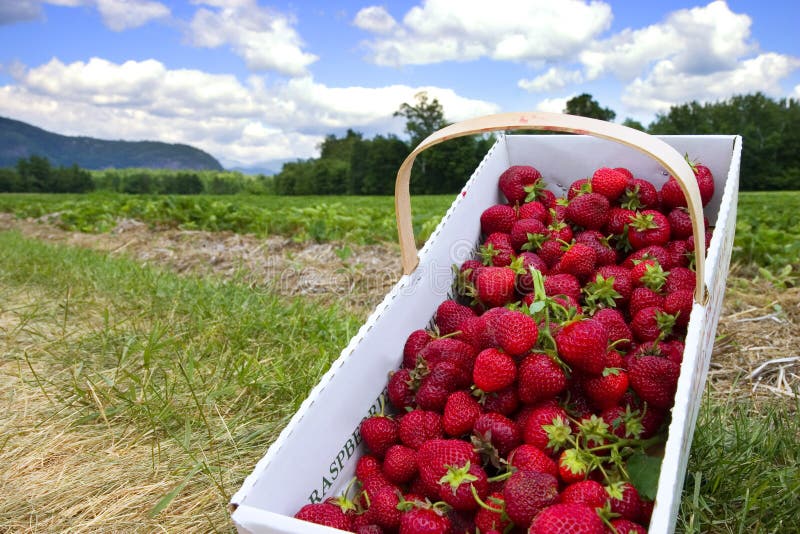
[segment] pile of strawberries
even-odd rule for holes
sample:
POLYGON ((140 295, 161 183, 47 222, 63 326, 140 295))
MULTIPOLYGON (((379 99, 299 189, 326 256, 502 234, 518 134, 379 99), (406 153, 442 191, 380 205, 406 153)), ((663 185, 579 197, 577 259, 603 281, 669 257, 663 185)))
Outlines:
MULTIPOLYGON (((612 533, 644 533, 649 522, 657 477, 641 467, 666 438, 666 428, 677 385, 694 290, 694 242, 685 197, 672 176, 660 190, 622 168, 602 168, 570 185, 566 198, 556 199, 533 166, 512 166, 499 177, 499 187, 508 202, 487 208, 480 216, 483 238, 478 258, 458 265, 453 297, 439 305, 431 329, 412 331, 404 346, 402 367, 391 374, 386 392, 392 410, 363 420, 360 431, 368 452, 358 459, 355 479, 342 497, 304 506, 295 517, 357 533, 612 533)), ((714 180, 706 166, 693 165, 704 206, 714 193, 714 180)), ((710 239, 706 220, 706 244, 710 239)))

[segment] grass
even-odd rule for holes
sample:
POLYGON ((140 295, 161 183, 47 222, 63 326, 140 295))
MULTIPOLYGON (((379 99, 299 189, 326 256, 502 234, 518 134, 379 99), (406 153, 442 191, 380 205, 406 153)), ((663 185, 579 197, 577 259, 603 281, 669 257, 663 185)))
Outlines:
POLYGON ((282 299, 239 283, 187 278, 91 252, 27 240, 12 232, 0 233, 0 312, 3 397, 9 407, 24 399, 25 413, 5 409, 0 417, 0 458, 6 474, 0 477, 0 523, 14 531, 58 531, 86 527, 86 521, 100 511, 98 504, 73 502, 69 495, 86 496, 87 484, 95 497, 139 491, 130 501, 135 513, 125 509, 115 516, 99 513, 108 523, 93 524, 95 528, 115 530, 129 518, 154 528, 226 529, 229 524, 226 509, 227 500, 358 327, 362 319, 298 299, 282 299), (196 515, 191 499, 204 503, 204 515, 196 515), (61 490, 55 496, 46 488, 56 480, 61 490), (32 455, 50 479, 30 465, 32 455), (171 501, 181 495, 183 506, 171 501), (153 515, 141 517, 142 507, 153 515), (133 465, 133 473, 120 470, 133 465))

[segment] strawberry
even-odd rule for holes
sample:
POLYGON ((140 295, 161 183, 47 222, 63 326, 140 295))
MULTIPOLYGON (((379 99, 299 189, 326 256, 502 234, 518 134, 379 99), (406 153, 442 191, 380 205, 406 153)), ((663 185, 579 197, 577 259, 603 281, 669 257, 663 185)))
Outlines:
POLYGON ((602 411, 600 416, 608 426, 611 433, 621 438, 640 438, 644 430, 640 411, 634 408, 632 412, 630 407, 624 408, 620 406, 607 408, 602 411))
POLYGON ((567 249, 560 259, 556 268, 562 273, 571 274, 581 280, 585 280, 594 272, 597 259, 596 251, 590 246, 580 243, 575 243, 568 246, 567 249))
POLYGON ((672 406, 681 366, 667 359, 656 356, 641 356, 631 365, 629 371, 629 379, 631 387, 642 400, 657 408, 667 409, 672 406))
POLYGON ((478 354, 475 361, 472 375, 475 386, 485 392, 491 392, 498 391, 512 384, 516 379, 517 370, 516 365, 511 356, 493 348, 489 348, 484 350, 478 354))
POLYGON ((470 259, 463 262, 460 268, 459 267, 459 272, 462 276, 464 280, 473 284, 477 275, 479 270, 484 266, 482 262, 478 260, 474 259, 470 259))
POLYGON ((462 305, 451 299, 442 302, 438 307, 435 316, 435 323, 439 330, 440 334, 444 335, 448 335, 458 330, 458 327, 464 319, 475 316, 474 311, 469 307, 462 305))
POLYGON ((535 200, 540 202, 549 209, 554 209, 556 205, 556 198, 555 194, 551 191, 546 189, 543 189, 536 191, 535 200))
POLYGON ((639 310, 635 315, 631 323, 631 329, 636 339, 640 342, 666 338, 671 332, 675 324, 675 316, 667 313, 661 308, 657 306, 651 306, 639 310))
POLYGON ((635 522, 625 519, 613 519, 609 522, 614 528, 618 534, 647 534, 647 530, 641 525, 635 522))
POLYGON ((703 207, 707 206, 714 195, 715 185, 713 176, 709 168, 704 165, 695 163, 694 164, 690 163, 695 175, 700 193, 702 203, 703 207))
POLYGON ((417 461, 420 477, 428 484, 436 485, 447 473, 449 467, 460 468, 467 464, 474 465, 480 465, 480 459, 470 443, 455 439, 430 439, 420 446, 417 453, 417 461))
POLYGON ((572 200, 576 197, 584 194, 591 193, 592 191, 590 180, 587 178, 583 178, 574 181, 570 186, 567 193, 567 199, 572 200))
POLYGON ((542 203, 538 201, 532 201, 520 205, 518 211, 518 219, 537 219, 546 225, 550 223, 551 217, 548 208, 542 203))
POLYGON ((527 404, 534 404, 554 397, 566 389, 567 379, 563 369, 546 354, 536 353, 527 356, 520 362, 518 370, 518 392, 520 401, 527 404))
POLYGON ((633 485, 627 482, 619 482, 611 485, 606 488, 610 499, 612 513, 613 512, 620 515, 623 519, 627 519, 634 522, 639 520, 641 503, 638 491, 633 485))
POLYGON ((629 313, 631 317, 635 317, 638 312, 643 309, 649 307, 657 307, 663 309, 665 299, 663 296, 645 287, 638 287, 632 293, 628 305, 629 313))
POLYGON ((571 431, 567 413, 560 406, 543 404, 532 410, 525 420, 523 428, 523 441, 543 450, 548 453, 552 453, 563 446, 566 442, 566 438, 571 431))
POLYGON ((513 473, 506 482, 503 491, 506 512, 511 521, 518 525, 529 525, 535 516, 544 508, 557 502, 559 498, 558 491, 558 482, 556 478, 549 474, 533 471, 520 470, 513 473))
POLYGON ((591 467, 590 463, 591 457, 584 451, 573 448, 568 448, 560 453, 557 464, 560 479, 567 484, 573 484, 585 480, 589 473, 591 467))
POLYGON ((583 319, 571 323, 561 329, 555 337, 557 351, 560 357, 574 369, 594 375, 602 374, 608 341, 608 335, 601 322, 591 319, 583 319))
POLYGON ((669 221, 662 213, 656 210, 645 210, 632 217, 628 226, 628 241, 635 250, 638 250, 648 246, 663 246, 669 241, 671 232, 669 221))
POLYGON ((549 296, 565 295, 577 301, 581 295, 581 285, 579 281, 573 274, 566 273, 548 275, 544 277, 544 283, 545 293, 549 296))
POLYGON ((519 220, 514 223, 510 231, 510 243, 514 250, 518 252, 525 251, 536 251, 547 238, 548 234, 547 228, 544 223, 536 219, 529 218, 519 220))
MULTIPOLYGON (((592 314, 601 309, 610 307, 612 308, 623 302, 623 296, 616 290, 614 286, 617 282, 615 277, 606 278, 598 271, 583 288, 583 292, 585 295, 585 302, 587 307, 592 314)), ((620 285, 624 284, 626 280, 622 279, 620 285)))
POLYGON ((553 268, 557 264, 564 252, 560 242, 553 240, 545 241, 537 252, 537 254, 546 264, 549 268, 553 268))
POLYGON ((445 405, 442 420, 444 431, 448 436, 457 437, 471 432, 475 423, 482 411, 479 403, 474 397, 465 391, 458 391, 451 394, 448 398, 445 405))
POLYGON ((386 479, 391 482, 397 484, 407 483, 417 475, 416 451, 409 447, 399 444, 390 447, 386 452, 382 466, 382 471, 386 479))
POLYGON ((498 321, 494 326, 494 338, 504 352, 512 356, 519 356, 528 352, 536 343, 538 336, 538 328, 536 323, 533 318, 519 311, 510 311, 503 316, 502 321, 498 321))
POLYGON ((665 283, 664 290, 667 294, 682 290, 689 290, 693 292, 695 290, 696 282, 696 273, 690 269, 683 267, 676 267, 670 270, 665 283))
POLYGON ((591 183, 592 191, 602 195, 612 202, 618 199, 626 189, 631 179, 626 175, 614 169, 604 167, 595 171, 591 179, 591 183))
POLYGON ((532 445, 523 443, 509 452, 507 460, 509 465, 518 470, 525 470, 536 471, 549 474, 553 476, 558 476, 558 468, 554 460, 540 449, 532 445))
POLYGON ((666 182, 662 186, 660 192, 661 204, 662 208, 665 212, 678 207, 687 207, 687 201, 679 182, 671 175, 666 182))
POLYGON ((438 492, 441 499, 455 510, 464 512, 476 510, 479 505, 473 494, 473 490, 482 501, 489 494, 489 484, 487 474, 480 465, 468 461, 463 465, 447 465, 446 473, 438 480, 438 492))
POLYGON ((657 209, 660 204, 658 191, 653 184, 648 181, 638 178, 633 178, 628 185, 625 191, 620 199, 620 203, 623 208, 634 210, 647 209, 657 209))
POLYGON ((573 198, 567 207, 566 213, 566 217, 568 221, 577 226, 587 229, 599 230, 605 226, 609 217, 610 205, 608 199, 604 196, 597 193, 586 193, 573 198))
POLYGON ((607 360, 606 367, 601 375, 597 376, 589 376, 584 378, 581 383, 582 388, 587 397, 601 410, 612 407, 617 405, 627 390, 629 384, 629 380, 627 372, 621 368, 621 361, 618 365, 611 366, 607 360))
POLYGON ((399 530, 400 534, 449 534, 451 531, 451 523, 448 517, 442 514, 433 508, 415 507, 401 514, 399 530))
POLYGON ((479 443, 492 446, 496 452, 500 457, 505 458, 511 450, 521 444, 521 432, 519 427, 515 422, 500 414, 495 412, 482 413, 475 422, 473 431, 473 435, 479 443))
POLYGON ((692 235, 692 221, 687 208, 681 207, 672 209, 667 216, 667 218, 670 224, 672 239, 685 239, 692 235))
POLYGON ((510 235, 506 233, 496 232, 491 234, 485 239, 484 243, 480 248, 480 252, 484 265, 500 267, 511 265, 515 251, 511 243, 510 235))
POLYGON ((508 303, 513 299, 515 291, 516 275, 512 269, 505 267, 485 267, 481 271, 475 282, 478 299, 483 303, 489 307, 496 307, 503 306, 508 303))
MULTIPOLYGON (((513 526, 505 511, 505 502, 502 492, 494 492, 487 496, 486 502, 487 506, 479 509, 475 515, 475 525, 480 533, 487 534, 491 532, 495 532, 499 534, 508 530, 513 526)), ((472 529, 459 530, 459 532, 472 532, 472 529)))
POLYGON ((533 281, 531 273, 531 269, 538 271, 544 274, 548 271, 548 266, 542 258, 533 252, 524 251, 518 257, 522 262, 523 273, 518 274, 517 279, 517 290, 522 294, 526 294, 530 293, 534 290, 533 281))
POLYGON ((617 305, 627 303, 633 291, 633 282, 630 270, 618 265, 605 265, 598 268, 597 274, 607 280, 612 279, 612 287, 619 295, 619 297, 615 297, 614 301, 617 305))
POLYGON ((349 518, 342 510, 339 506, 328 502, 323 502, 304 505, 295 515, 294 517, 301 520, 341 530, 348 531, 352 529, 351 522, 349 518))
POLYGON ((675 317, 675 324, 678 326, 687 326, 693 305, 694 294, 693 290, 686 289, 672 292, 667 295, 664 302, 664 311, 669 314, 675 317))
POLYGON ((483 234, 487 236, 496 232, 509 233, 513 225, 517 219, 517 214, 513 208, 506 205, 498 204, 487 208, 480 216, 481 229, 483 234))
POLYGON ((528 530, 528 534, 603 534, 607 532, 603 521, 593 508, 584 504, 565 503, 567 504, 555 504, 544 509, 534 518, 528 530))
POLYGON ((655 259, 668 271, 671 267, 669 266, 670 260, 670 255, 664 247, 656 245, 648 246, 633 252, 625 258, 621 264, 624 267, 628 269, 632 269, 636 260, 641 260, 649 258, 655 259))
POLYGON ((627 233, 627 226, 636 214, 636 212, 630 209, 614 207, 609 210, 609 217, 605 227, 607 233, 620 236, 627 233))
POLYGON ((433 379, 429 376, 423 380, 415 395, 415 400, 418 408, 425 410, 442 413, 448 396, 456 389, 455 378, 456 373, 451 364, 442 364, 442 366, 437 366, 438 378, 433 379))
MULTIPOLYGON (((705 237, 704 241, 705 245, 705 251, 707 252, 710 245, 711 240, 713 236, 711 231, 707 230, 704 237, 705 237)), ((694 252, 695 250, 694 236, 690 236, 686 241, 687 250, 690 252, 694 252)))
POLYGON ((407 413, 400 418, 398 432, 401 443, 414 449, 418 449, 426 442, 432 439, 438 439, 443 437, 443 430, 441 417, 438 413, 419 409, 415 409, 407 413))
POLYGON ((616 263, 617 259, 617 252, 610 246, 607 238, 597 230, 586 230, 574 236, 576 243, 584 244, 592 248, 595 252, 597 265, 611 265, 616 263))
POLYGON ((630 349, 633 336, 628 325, 620 311, 608 308, 604 308, 596 312, 593 317, 604 326, 609 336, 609 343, 616 343, 615 347, 624 350, 630 349))
POLYGON ((376 491, 369 499, 369 507, 368 512, 370 521, 376 524, 382 528, 390 531, 398 529, 401 519, 401 512, 398 507, 400 500, 399 491, 393 486, 386 486, 376 491))
POLYGON ((498 186, 510 203, 524 203, 530 191, 524 189, 538 183, 541 179, 541 173, 532 166, 518 165, 510 167, 500 175, 498 182, 498 186))
POLYGON ((402 411, 413 406, 414 400, 415 392, 412 386, 413 382, 410 370, 402 368, 392 373, 388 382, 387 391, 388 401, 398 411, 402 411))
POLYGON ((667 274, 658 261, 654 259, 645 259, 640 261, 634 261, 635 265, 630 271, 632 280, 634 287, 647 287, 656 292, 660 292, 666 282, 667 274))
POLYGON ((689 264, 691 255, 689 251, 685 240, 675 240, 673 239, 667 243, 666 248, 671 262, 670 271, 675 267, 681 267, 686 268, 689 264))
POLYGON ((620 167, 619 167, 612 169, 622 174, 631 181, 634 178, 633 174, 628 168, 620 167))
POLYGON ((399 431, 399 423, 390 417, 382 415, 376 415, 367 418, 362 421, 360 428, 360 432, 363 440, 368 449, 378 458, 382 458, 388 449, 399 441, 398 433, 399 431))
POLYGON ((504 415, 510 415, 514 413, 519 406, 519 400, 515 387, 512 385, 498 391, 490 393, 484 395, 482 401, 485 412, 495 412, 504 415))
POLYGON ((419 329, 412 332, 406 340, 403 351, 403 368, 412 369, 417 365, 417 355, 428 343, 434 339, 429 331, 423 329, 419 329))
POLYGON ((604 486, 595 480, 582 480, 577 482, 572 483, 562 490, 561 495, 561 503, 567 503, 584 504, 594 508, 602 508, 609 502, 610 498, 604 486))

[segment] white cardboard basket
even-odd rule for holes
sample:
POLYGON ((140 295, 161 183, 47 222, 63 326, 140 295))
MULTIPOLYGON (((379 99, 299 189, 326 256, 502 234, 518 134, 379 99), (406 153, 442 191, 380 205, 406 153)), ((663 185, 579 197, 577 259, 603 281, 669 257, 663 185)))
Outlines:
MULTIPOLYGON (((401 366, 403 345, 410 331, 426 327, 439 304, 448 297, 453 279, 451 266, 472 257, 480 236, 479 214, 489 206, 502 201, 497 185, 498 176, 511 165, 532 165, 540 170, 550 189, 560 197, 575 179, 591 175, 595 169, 606 166, 629 168, 636 177, 648 178, 658 187, 667 179, 663 167, 656 161, 625 144, 583 135, 501 135, 473 174, 419 254, 418 266, 398 281, 312 391, 231 500, 232 518, 240 533, 329 533, 341 531, 293 519, 293 515, 305 504, 338 495, 354 475, 356 460, 363 451, 358 430, 362 419, 378 411, 390 371, 401 366)), ((703 391, 720 312, 734 235, 742 137, 716 134, 712 136, 664 136, 659 138, 678 151, 709 166, 715 178, 715 196, 704 211, 714 229, 707 256, 703 282, 708 291, 707 298, 694 304, 685 341, 686 345, 649 533, 656 534, 674 532, 694 427, 703 391)))

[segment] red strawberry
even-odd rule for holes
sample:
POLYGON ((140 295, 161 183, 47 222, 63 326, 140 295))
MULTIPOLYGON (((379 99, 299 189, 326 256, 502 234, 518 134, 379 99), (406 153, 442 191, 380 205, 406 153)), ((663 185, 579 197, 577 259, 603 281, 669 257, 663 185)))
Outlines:
POLYGON ((666 280, 667 274, 657 260, 653 259, 645 259, 636 263, 631 271, 631 277, 634 287, 647 287, 657 292, 661 291, 666 280))
POLYGON ((653 184, 648 181, 638 178, 633 178, 627 187, 620 201, 623 208, 634 210, 645 209, 657 209, 660 203, 658 191, 653 184))
POLYGON ((553 240, 543 242, 536 254, 547 264, 548 268, 552 268, 557 264, 564 252, 560 242, 553 240))
POLYGON ((692 221, 687 209, 685 208, 674 208, 667 216, 671 229, 672 239, 685 239, 692 235, 692 221))
POLYGON ((398 432, 400 441, 405 445, 414 449, 418 449, 426 442, 432 439, 443 438, 443 430, 441 417, 438 413, 418 409, 407 413, 400 418, 398 432))
POLYGON ((609 522, 614 528, 618 534, 647 534, 647 530, 641 525, 635 522, 625 519, 613 519, 609 522))
POLYGON ((583 178, 574 181, 569 187, 567 195, 567 199, 570 200, 578 196, 592 192, 590 180, 587 178, 583 178))
POLYGON ((636 212, 630 209, 614 207, 610 209, 609 216, 605 229, 608 233, 620 236, 627 233, 627 226, 632 218, 636 215, 636 212))
POLYGON ((517 372, 516 365, 512 357, 494 348, 489 348, 479 353, 475 361, 473 369, 473 381, 476 387, 485 392, 491 392, 498 391, 510 385, 515 381, 517 372))
POLYGON ((558 481, 554 476, 544 473, 533 471, 520 470, 512 474, 503 488, 503 495, 506 506, 506 512, 511 520, 517 525, 529 525, 535 516, 544 508, 558 501, 558 481))
POLYGON ((597 193, 587 193, 574 197, 570 202, 566 211, 566 217, 569 222, 586 229, 592 229, 599 230, 605 226, 609 217, 610 205, 607 198, 597 193))
POLYGON ((526 356, 520 363, 518 370, 518 392, 520 401, 527 404, 534 404, 544 400, 553 398, 565 389, 567 384, 567 379, 563 369, 546 354, 537 353, 526 356))
POLYGON ((548 208, 542 203, 538 201, 531 201, 533 202, 528 202, 521 205, 518 210, 518 217, 520 220, 525 219, 537 219, 546 225, 550 223, 550 214, 548 208))
POLYGON ((663 246, 669 241, 671 233, 669 221, 662 213, 656 210, 645 210, 632 217, 628 226, 628 241, 635 250, 638 250, 648 246, 663 246))
MULTIPOLYGON (((593 313, 600 309, 617 307, 619 304, 624 304, 625 300, 620 292, 616 290, 615 286, 621 286, 630 296, 630 289, 626 285, 629 281, 629 277, 626 272, 620 278, 618 283, 616 276, 606 277, 598 271, 590 279, 583 288, 587 308, 593 313)), ((603 267, 617 267, 608 265, 603 267)), ((623 268, 618 268, 623 271, 627 271, 623 268)))
POLYGON ((630 181, 634 178, 633 174, 629 169, 622 167, 618 167, 613 169, 614 170, 622 174, 628 178, 630 181))
POLYGON ((430 439, 420 446, 417 453, 417 461, 420 476, 426 483, 436 485, 447 472, 449 467, 462 467, 467 464, 480 465, 480 459, 470 443, 456 439, 430 439))
POLYGON ((476 492, 481 500, 485 499, 489 492, 489 484, 487 474, 480 465, 468 461, 463 465, 447 465, 446 473, 438 480, 438 489, 439 497, 456 511, 468 512, 476 510, 479 505, 472 492, 476 492))
POLYGON ((400 484, 408 482, 414 478, 417 474, 416 451, 409 447, 399 444, 397 444, 390 447, 386 452, 382 466, 382 471, 387 480, 396 484, 400 484))
POLYGON ((675 324, 679 326, 687 326, 693 305, 694 291, 688 290, 679 290, 671 293, 666 296, 664 304, 664 311, 669 314, 675 317, 675 324))
POLYGON ((460 304, 453 300, 449 299, 443 302, 438 306, 435 317, 435 322, 439 330, 442 335, 447 335, 457 331, 460 324, 464 319, 475 316, 474 311, 470 308, 460 304))
POLYGON ((694 291, 696 284, 696 273, 690 269, 683 267, 675 267, 669 271, 665 285, 663 289, 667 294, 682 290, 687 290, 694 291))
POLYGON ((393 486, 386 486, 376 491, 369 499, 370 502, 368 512, 370 521, 387 530, 395 530, 399 527, 401 519, 401 511, 397 508, 400 501, 399 491, 393 486))
POLYGON ((672 240, 667 243, 666 247, 670 260, 671 265, 670 270, 676 267, 681 267, 686 268, 689 264, 691 255, 689 251, 685 240, 672 240))
POLYGON ((481 229, 483 234, 487 236, 493 233, 498 232, 509 233, 513 225, 517 219, 517 215, 515 211, 512 207, 506 205, 498 204, 488 208, 480 215, 481 229))
POLYGON ((629 379, 631 387, 643 401, 657 408, 669 409, 674 402, 674 397, 677 386, 680 369, 679 365, 665 358, 654 356, 641 356, 631 365, 629 371, 629 379))
POLYGON ((597 259, 596 253, 592 247, 581 243, 576 243, 569 246, 560 259, 557 268, 560 272, 571 274, 579 279, 584 280, 590 276, 595 270, 595 266, 597 259))
POLYGON ((571 484, 562 490, 561 495, 561 503, 567 503, 584 504, 594 508, 603 508, 609 502, 610 498, 604 486, 595 480, 583 480, 571 484))
POLYGON ((479 403, 474 397, 465 391, 458 391, 451 394, 448 398, 444 408, 444 412, 442 420, 443 427, 446 434, 453 437, 457 437, 471 432, 475 423, 482 411, 479 403))
POLYGON ((521 219, 514 223, 510 232, 510 243, 514 250, 518 252, 523 251, 534 251, 538 250, 543 242, 547 239, 548 235, 547 228, 544 223, 536 219, 528 218, 530 219, 521 219))
POLYGON ((593 193, 598 193, 604 196, 610 201, 615 201, 625 190, 629 184, 630 178, 626 175, 614 169, 608 168, 601 168, 595 171, 591 179, 591 185, 593 193))
POLYGON ((498 413, 493 412, 489 412, 480 415, 474 424, 473 434, 480 442, 491 445, 496 450, 500 457, 505 458, 511 450, 521 444, 521 434, 520 429, 515 422, 498 413))
POLYGON ((634 317, 631 323, 631 329, 636 339, 641 342, 665 338, 670 334, 675 324, 675 316, 668 314, 662 308, 655 306, 640 309, 634 317))
MULTIPOLYGON (((705 250, 707 253, 713 235, 711 231, 707 230, 704 236, 705 250)), ((686 241, 687 250, 690 252, 695 252, 694 236, 690 236, 686 241)))
POLYGON ((574 240, 578 243, 584 244, 592 248, 595 252, 597 265, 608 265, 615 264, 617 260, 617 252, 610 246, 607 238, 597 230, 586 230, 576 235, 574 240))
POLYGON ((592 318, 603 324, 609 336, 609 343, 616 343, 615 347, 624 350, 630 349, 633 336, 631 331, 621 312, 608 308, 597 311, 592 318))
POLYGON ((660 191, 661 205, 665 212, 678 207, 687 207, 687 201, 680 185, 674 177, 670 176, 667 181, 662 186, 660 191))
POLYGON ((558 465, 559 476, 562 481, 567 484, 571 484, 585 480, 589 472, 590 468, 589 457, 582 451, 574 448, 570 448, 561 452, 558 459, 558 465))
POLYGON ((461 333, 456 336, 457 339, 477 349, 481 349, 481 339, 487 327, 487 323, 485 318, 481 316, 468 317, 460 323, 458 329, 461 333))
POLYGON ((541 178, 540 172, 532 166, 516 165, 510 167, 500 175, 498 182, 498 186, 510 203, 523 203, 530 192, 524 188, 535 185, 541 178))
POLYGON ((633 282, 630 270, 618 265, 605 265, 598 268, 597 273, 606 279, 613 279, 612 287, 620 296, 614 299, 617 304, 627 303, 633 291, 633 282))
POLYGON ((449 534, 451 531, 451 523, 448 517, 440 513, 433 508, 415 507, 402 513, 400 520, 400 534, 449 534))
POLYGON ((617 405, 627 390, 629 384, 629 380, 627 372, 620 368, 621 363, 617 366, 612 366, 608 365, 601 375, 585 377, 581 384, 583 390, 587 397, 601 410, 612 407, 617 405))
POLYGON ((489 307, 496 307, 503 306, 511 301, 514 297, 515 291, 516 274, 512 269, 505 267, 486 267, 481 270, 478 276, 475 283, 478 299, 483 303, 489 307))
POLYGON ((539 256, 532 252, 524 251, 518 257, 522 262, 522 268, 525 272, 519 274, 517 278, 517 290, 522 294, 527 294, 533 292, 534 288, 531 272, 532 269, 540 272, 544 274, 548 271, 548 267, 544 260, 539 256))
POLYGON ((471 259, 463 262, 459 270, 463 276, 465 280, 469 282, 474 284, 475 278, 477 277, 478 271, 484 267, 483 263, 480 260, 471 259))
POLYGON ((295 515, 294 517, 301 520, 342 530, 347 531, 351 530, 351 522, 348 516, 342 510, 338 505, 327 502, 304 505, 295 515))
POLYGON ((713 197, 715 189, 715 185, 713 176, 709 168, 701 164, 690 164, 695 174, 700 194, 703 207, 707 206, 713 197))
POLYGON ((510 265, 513 259, 514 253, 514 249, 511 243, 510 235, 506 233, 495 232, 488 236, 480 248, 480 252, 484 265, 491 266, 502 267, 510 265))
POLYGON ((507 416, 513 414, 519 406, 519 400, 516 392, 516 388, 512 385, 498 391, 487 394, 483 397, 484 412, 495 412, 507 416))
POLYGON ((392 373, 389 379, 387 389, 387 395, 390 403, 396 410, 401 412, 408 408, 413 406, 415 392, 412 386, 412 380, 411 373, 408 369, 402 368, 392 373))
POLYGON ((536 343, 538 336, 538 328, 536 323, 533 318, 519 311, 510 311, 503 316, 502 321, 498 321, 494 326, 494 336, 496 341, 505 352, 512 356, 519 356, 524 354, 530 350, 536 343))
POLYGON ((628 306, 630 316, 635 317, 638 312, 643 309, 649 307, 657 307, 663 309, 664 301, 664 297, 648 288, 644 287, 640 287, 633 290, 628 306))
POLYGON ((604 523, 594 509, 586 504, 555 504, 544 509, 533 520, 528 530, 528 534, 606 534, 606 529, 604 523))
POLYGON ((649 258, 655 258, 666 270, 670 270, 670 255, 664 247, 656 245, 648 246, 633 252, 622 261, 621 265, 628 269, 632 269, 636 260, 641 260, 649 258))
POLYGON ((591 319, 583 319, 569 324, 560 330, 555 337, 557 351, 560 357, 574 369, 595 375, 602 374, 608 342, 608 335, 601 322, 591 319))
POLYGON ((634 486, 627 482, 619 482, 607 487, 607 491, 610 497, 611 508, 612 512, 619 514, 623 519, 627 519, 631 521, 638 521, 640 514, 641 501, 638 492, 634 486))
POLYGON ((523 430, 523 441, 549 453, 561 448, 566 442, 566 437, 570 432, 570 426, 567 414, 564 409, 556 405, 543 405, 532 410, 525 420, 523 430))
MULTIPOLYGON (((511 521, 505 513, 505 502, 502 492, 493 492, 487 497, 486 502, 488 508, 482 507, 475 513, 475 525, 480 533, 487 534, 491 532, 502 533, 512 526, 511 521)), ((472 529, 467 529, 462 532, 472 532, 472 529)))
POLYGON ((360 431, 363 440, 368 449, 378 458, 382 458, 388 449, 393 445, 397 443, 399 439, 398 435, 399 427, 398 422, 391 418, 383 415, 377 415, 364 419, 361 424, 360 431))
POLYGON ((558 468, 554 460, 550 458, 547 454, 540 449, 532 445, 523 443, 511 451, 508 455, 508 463, 513 467, 519 470, 526 470, 542 472, 554 476, 558 476, 558 468))
POLYGON ((412 369, 417 365, 417 355, 428 343, 434 339, 429 331, 423 329, 419 329, 412 332, 406 340, 403 351, 403 368, 412 369))
POLYGON ((549 296, 565 295, 577 301, 581 295, 581 285, 579 281, 574 275, 566 273, 545 275, 544 282, 545 293, 549 296))

